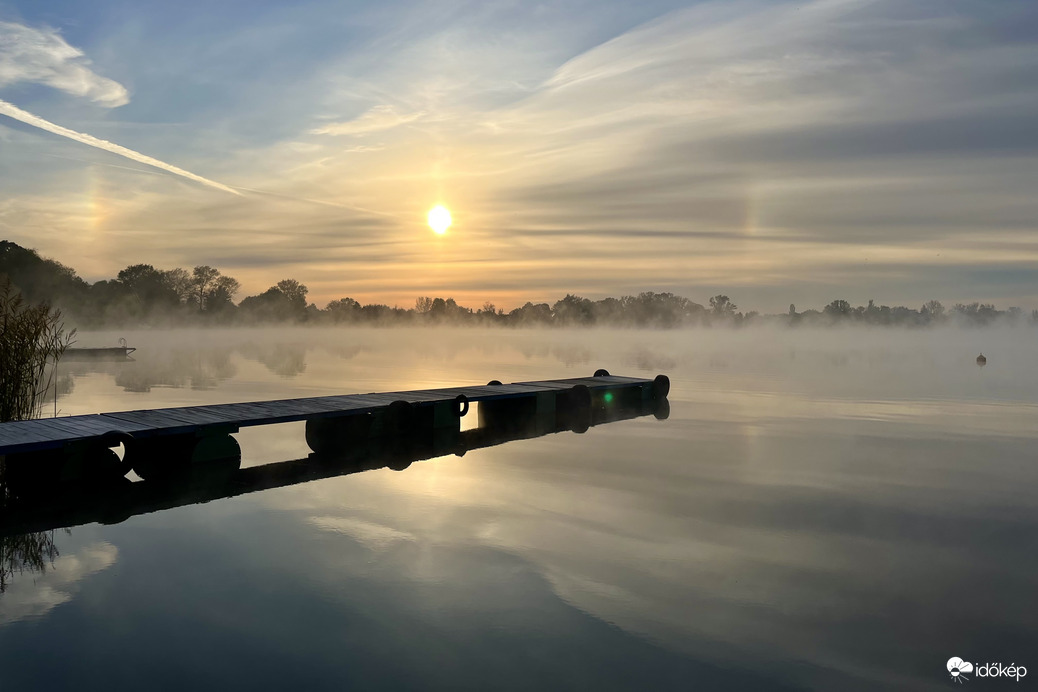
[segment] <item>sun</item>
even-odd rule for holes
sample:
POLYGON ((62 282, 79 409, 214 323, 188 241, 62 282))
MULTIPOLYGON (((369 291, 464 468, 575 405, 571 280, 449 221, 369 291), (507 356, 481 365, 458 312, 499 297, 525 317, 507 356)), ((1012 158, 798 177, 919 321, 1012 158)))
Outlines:
POLYGON ((449 210, 445 207, 441 205, 437 205, 428 212, 428 224, 434 232, 441 235, 445 233, 452 223, 452 218, 449 210))

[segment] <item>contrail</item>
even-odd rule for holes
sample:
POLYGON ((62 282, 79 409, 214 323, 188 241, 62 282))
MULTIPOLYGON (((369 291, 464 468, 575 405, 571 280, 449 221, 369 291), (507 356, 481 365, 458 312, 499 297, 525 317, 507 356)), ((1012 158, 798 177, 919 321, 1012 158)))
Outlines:
POLYGON ((374 210, 363 207, 336 202, 302 197, 299 196, 244 187, 239 186, 237 189, 265 196, 276 197, 318 205, 347 209, 374 215, 392 218, 398 218, 397 214, 374 210))
POLYGON ((195 174, 159 160, 105 140, 104 140, 57 125, 21 109, 0 99, 0 114, 38 128, 96 148, 114 153, 134 161, 142 163, 241 197, 241 193, 230 187, 195 174))

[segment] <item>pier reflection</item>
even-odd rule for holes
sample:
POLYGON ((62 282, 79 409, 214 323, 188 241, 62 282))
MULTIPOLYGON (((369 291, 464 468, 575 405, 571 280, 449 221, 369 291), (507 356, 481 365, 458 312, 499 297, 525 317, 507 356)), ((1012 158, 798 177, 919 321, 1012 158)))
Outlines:
MULTIPOLYGON (((359 437, 335 453, 312 454, 303 458, 242 468, 240 455, 201 463, 178 464, 180 472, 137 481, 105 473, 75 482, 28 483, 7 473, 0 462, 0 555, 11 556, 22 550, 28 537, 41 536, 55 529, 94 523, 114 524, 134 516, 318 480, 379 469, 405 470, 413 463, 518 441, 566 431, 583 432, 590 427, 646 416, 667 419, 671 408, 667 399, 647 400, 620 397, 615 401, 574 401, 565 413, 547 422, 534 408, 481 406, 478 427, 445 436, 420 431, 390 436, 359 437)), ((40 559, 19 560, 19 569, 32 571, 36 565, 46 568, 46 554, 38 551, 40 559)))

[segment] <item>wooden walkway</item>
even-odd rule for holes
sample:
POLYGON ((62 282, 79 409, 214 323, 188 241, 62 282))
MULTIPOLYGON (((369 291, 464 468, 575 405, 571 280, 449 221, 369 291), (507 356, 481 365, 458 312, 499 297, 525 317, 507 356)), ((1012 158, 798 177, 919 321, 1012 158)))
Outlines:
POLYGON ((637 389, 646 397, 665 397, 670 384, 662 374, 654 380, 602 374, 594 377, 384 393, 354 394, 258 402, 116 412, 3 423, 0 427, 0 455, 21 454, 60 449, 79 443, 111 439, 114 446, 121 439, 148 440, 166 436, 213 435, 235 432, 242 427, 346 416, 385 409, 395 402, 407 402, 416 408, 457 402, 459 396, 471 403, 533 397, 586 387, 598 400, 614 391, 637 389))
MULTIPOLYGON (((111 524, 138 515, 257 492, 389 467, 399 471, 416 462, 453 455, 461 456, 471 451, 543 436, 560 430, 542 428, 528 418, 515 426, 476 428, 460 432, 456 441, 441 445, 420 435, 415 439, 405 439, 400 446, 373 439, 359 440, 344 453, 328 455, 313 454, 308 457, 242 468, 235 465, 217 464, 200 467, 173 482, 134 482, 110 477, 103 483, 64 487, 63 482, 38 485, 27 497, 0 497, 0 538, 97 522, 111 524)), ((666 401, 650 400, 620 405, 596 412, 591 425, 596 426, 646 416, 667 417, 660 409, 670 409, 666 401)))

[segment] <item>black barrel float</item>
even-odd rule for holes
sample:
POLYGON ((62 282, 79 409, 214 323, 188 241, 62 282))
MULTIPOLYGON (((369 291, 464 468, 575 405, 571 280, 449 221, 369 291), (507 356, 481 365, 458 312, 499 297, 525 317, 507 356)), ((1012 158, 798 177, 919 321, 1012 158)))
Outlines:
POLYGON ((585 433, 592 423, 592 395, 590 389, 585 385, 575 385, 574 387, 559 393, 556 403, 556 419, 558 428, 571 430, 578 433, 585 433))
POLYGON ((670 389, 670 379, 665 375, 660 374, 655 377, 652 384, 652 389, 653 397, 658 400, 664 399, 668 396, 670 389))

